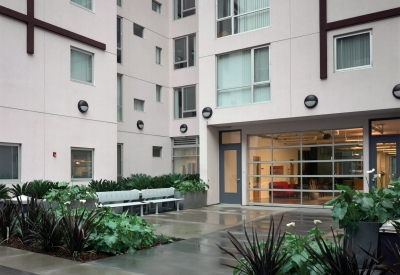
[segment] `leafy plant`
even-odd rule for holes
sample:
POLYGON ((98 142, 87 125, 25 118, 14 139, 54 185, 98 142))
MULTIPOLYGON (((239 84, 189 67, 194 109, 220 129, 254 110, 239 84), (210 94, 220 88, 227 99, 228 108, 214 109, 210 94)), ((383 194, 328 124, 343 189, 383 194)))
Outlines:
POLYGON ((323 275, 327 274, 338 275, 346 274, 350 275, 363 274, 368 275, 377 274, 386 274, 388 270, 381 270, 380 273, 377 272, 378 267, 383 261, 382 257, 377 257, 373 255, 361 248, 363 252, 367 255, 362 263, 361 268, 356 256, 352 250, 347 248, 346 244, 342 246, 340 243, 340 236, 336 235, 331 227, 334 242, 333 246, 328 243, 318 236, 315 240, 320 250, 316 250, 307 243, 305 243, 305 249, 309 252, 310 256, 317 264, 313 264, 307 263, 314 272, 314 274, 318 274, 323 275))
POLYGON ((181 181, 177 180, 174 184, 173 187, 183 195, 188 192, 192 192, 194 193, 201 192, 205 192, 209 187, 209 185, 204 182, 204 181, 200 179, 198 180, 187 180, 181 181))
POLYGON ((8 240, 10 236, 12 236, 14 233, 16 222, 17 208, 16 204, 11 203, 7 203, 1 208, 0 209, 0 233, 3 240, 8 240))
POLYGON ((106 214, 94 231, 91 238, 90 245, 95 250, 115 254, 125 253, 152 246, 155 242, 156 238, 151 227, 147 225, 146 221, 137 216, 132 216, 127 213, 119 214, 113 213, 111 208, 107 210, 106 214))
POLYGON ((123 187, 122 185, 114 181, 109 180, 105 180, 101 179, 102 180, 94 180, 90 181, 89 186, 90 188, 96 192, 115 191, 122 191, 123 187))
POLYGON ((142 190, 151 188, 151 176, 149 176, 145 174, 131 174, 129 183, 128 183, 126 187, 127 187, 130 189, 135 189, 142 190))
POLYGON ((270 225, 266 241, 259 241, 257 233, 253 227, 252 232, 252 238, 249 237, 246 227, 244 230, 248 244, 241 244, 237 238, 231 233, 227 232, 229 240, 231 241, 238 253, 234 253, 218 245, 218 247, 236 260, 240 264, 237 266, 226 265, 235 269, 234 274, 263 275, 267 275, 279 274, 281 268, 286 264, 289 259, 289 254, 285 254, 281 253, 283 243, 285 235, 285 232, 281 237, 280 230, 282 223, 283 215, 276 229, 276 231, 272 214, 270 220, 270 225), (243 257, 242 259, 239 255, 243 257))
POLYGON ((336 188, 341 191, 339 196, 325 203, 325 205, 333 205, 332 213, 332 217, 335 222, 339 222, 340 229, 349 225, 355 229, 358 225, 359 221, 376 222, 383 223, 390 219, 392 219, 399 216, 400 212, 400 206, 399 202, 400 194, 400 187, 398 193, 395 189, 386 187, 382 188, 371 187, 370 191, 366 193, 360 191, 356 191, 347 186, 336 184, 336 188))
POLYGON ((89 238, 94 230, 99 224, 105 215, 106 213, 104 208, 98 208, 94 209, 87 213, 86 208, 79 209, 65 210, 63 207, 62 213, 62 217, 61 222, 64 229, 64 233, 62 238, 65 244, 66 248, 71 255, 69 256, 82 255, 83 250, 89 239, 89 238))
POLYGON ((88 186, 84 185, 77 185, 66 187, 68 188, 62 188, 68 186, 68 182, 58 182, 58 189, 51 189, 44 197, 47 201, 52 202, 57 201, 61 204, 67 203, 71 203, 72 201, 83 200, 88 200, 97 198, 96 192, 88 186))
POLYGON ((0 199, 9 199, 10 197, 8 193, 9 193, 10 189, 8 187, 7 188, 5 184, 0 184, 0 199))
POLYGON ((64 230, 61 226, 61 218, 52 208, 46 209, 39 205, 39 216, 31 231, 31 235, 35 243, 42 247, 44 251, 54 251, 58 248, 62 246, 62 239, 64 230))
POLYGON ((29 182, 27 182, 21 185, 19 184, 14 185, 13 183, 11 190, 10 188, 10 193, 12 193, 15 197, 19 196, 24 195, 28 196, 29 194, 29 182))

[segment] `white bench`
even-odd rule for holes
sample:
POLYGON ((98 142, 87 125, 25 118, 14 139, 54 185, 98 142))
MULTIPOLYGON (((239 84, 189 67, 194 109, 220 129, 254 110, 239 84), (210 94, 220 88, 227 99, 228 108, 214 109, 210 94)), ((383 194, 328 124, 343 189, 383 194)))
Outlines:
POLYGON ((179 201, 184 200, 183 198, 174 198, 174 188, 169 188, 149 189, 143 190, 141 191, 142 199, 149 203, 153 203, 156 204, 156 213, 154 214, 158 214, 158 205, 159 203, 168 202, 175 202, 177 207, 177 211, 179 211, 179 201))
POLYGON ((97 195, 99 199, 99 203, 101 203, 105 206, 111 207, 112 208, 126 206, 140 206, 140 215, 143 216, 143 205, 147 205, 151 202, 145 201, 139 201, 140 197, 140 191, 138 190, 130 190, 128 191, 118 191, 100 192, 96 192, 97 195), (118 203, 106 204, 104 203, 117 202, 121 202, 122 200, 122 203, 118 203), (124 202, 124 201, 128 201, 129 202, 124 202))

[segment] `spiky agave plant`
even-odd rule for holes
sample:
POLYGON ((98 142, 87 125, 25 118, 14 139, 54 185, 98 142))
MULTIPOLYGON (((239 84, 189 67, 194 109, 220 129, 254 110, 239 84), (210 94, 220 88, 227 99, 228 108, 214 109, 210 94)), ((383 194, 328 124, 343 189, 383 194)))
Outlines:
POLYGON ((320 251, 313 249, 309 243, 305 243, 305 248, 309 253, 311 258, 313 258, 317 264, 308 267, 315 272, 313 274, 324 275, 328 274, 335 275, 340 275, 344 274, 349 275, 362 275, 385 274, 389 271, 386 269, 379 270, 379 265, 383 262, 384 258, 382 257, 377 257, 375 251, 372 254, 360 247, 360 248, 366 255, 361 265, 360 265, 354 252, 350 249, 346 243, 342 245, 340 242, 340 237, 335 233, 331 227, 334 243, 333 241, 333 246, 324 240, 319 235, 315 240, 320 251))
POLYGON ((281 250, 285 234, 281 235, 280 230, 282 224, 283 214, 276 230, 273 217, 271 214, 270 221, 270 226, 266 240, 260 240, 256 231, 253 227, 252 230, 252 237, 250 238, 246 228, 244 228, 245 236, 247 241, 247 245, 245 242, 241 243, 233 234, 227 231, 228 237, 234 246, 238 253, 233 253, 218 245, 218 247, 236 260, 240 264, 236 266, 225 264, 226 266, 234 268, 236 273, 234 274, 259 275, 270 275, 279 274, 279 270, 286 264, 289 259, 289 255, 282 254, 281 250))

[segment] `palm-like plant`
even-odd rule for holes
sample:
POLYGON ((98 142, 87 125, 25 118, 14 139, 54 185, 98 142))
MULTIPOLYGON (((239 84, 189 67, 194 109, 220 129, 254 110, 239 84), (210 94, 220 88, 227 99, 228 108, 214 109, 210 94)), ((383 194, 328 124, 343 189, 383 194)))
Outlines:
POLYGON ((9 237, 13 235, 16 223, 17 219, 16 221, 17 209, 16 204, 10 203, 6 203, 3 208, 0 208, 0 233, 3 240, 5 240, 9 239, 9 237))
POLYGON ((282 223, 283 215, 276 229, 274 223, 273 217, 271 214, 270 222, 270 226, 266 240, 262 241, 259 240, 256 230, 252 228, 252 238, 249 237, 246 228, 244 230, 247 242, 242 244, 239 241, 232 233, 227 232, 228 236, 238 253, 233 253, 218 245, 219 248, 234 258, 239 264, 238 266, 226 265, 235 269, 235 274, 258 275, 270 275, 279 274, 279 270, 284 266, 289 259, 289 255, 280 254, 285 235, 285 233, 281 236, 280 231, 282 223))
POLYGON ((10 189, 8 187, 7 188, 5 184, 0 184, 0 199, 9 199, 10 197, 8 193, 9 193, 10 189))

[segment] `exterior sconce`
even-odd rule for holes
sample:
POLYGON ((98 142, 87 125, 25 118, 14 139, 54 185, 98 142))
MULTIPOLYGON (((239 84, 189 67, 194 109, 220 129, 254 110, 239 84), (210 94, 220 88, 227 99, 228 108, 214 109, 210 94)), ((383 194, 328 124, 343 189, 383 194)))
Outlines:
POLYGON ((202 113, 203 117, 207 119, 211 117, 213 113, 212 109, 209 107, 205 107, 202 111, 202 113))
POLYGON ((137 127, 140 131, 141 130, 144 128, 144 122, 142 120, 138 120, 137 123, 137 127))
POLYGON ((180 132, 183 133, 187 132, 188 128, 189 127, 185 124, 182 124, 180 127, 180 132))
POLYGON ((89 108, 88 103, 84 100, 80 100, 78 103, 78 110, 82 113, 83 113, 87 112, 89 108))
POLYGON ((308 95, 304 100, 304 105, 308 108, 314 108, 318 103, 318 98, 314 95, 308 95))
POLYGON ((398 99, 400 99, 400 84, 397 84, 393 89, 393 90, 392 92, 394 97, 398 99))

